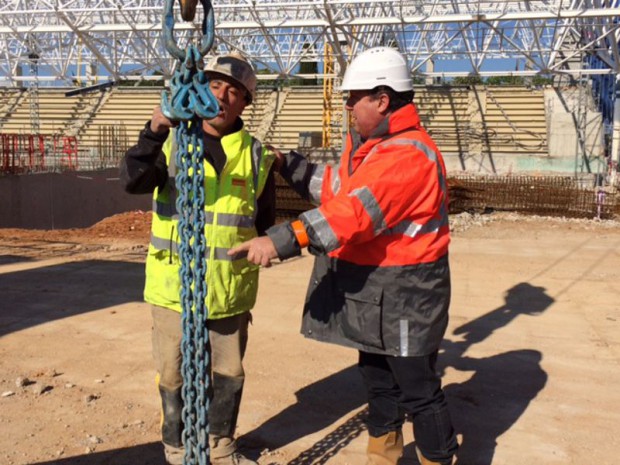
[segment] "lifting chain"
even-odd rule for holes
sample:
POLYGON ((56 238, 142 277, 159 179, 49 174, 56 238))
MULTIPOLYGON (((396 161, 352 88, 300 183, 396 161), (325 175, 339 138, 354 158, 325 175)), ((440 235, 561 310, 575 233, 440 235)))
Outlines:
MULTIPOLYGON (((209 393, 211 388, 210 369, 211 365, 207 324, 208 309, 206 305, 207 287, 206 281, 208 248, 205 237, 205 224, 204 151, 202 119, 210 119, 216 116, 219 110, 217 101, 210 90, 207 77, 200 67, 203 58, 212 46, 214 37, 214 15, 210 0, 200 0, 204 9, 204 19, 202 25, 203 36, 200 47, 190 43, 185 51, 177 46, 173 33, 174 25, 173 0, 166 0, 164 8, 163 31, 166 48, 178 62, 170 83, 171 90, 162 92, 161 108, 164 115, 169 119, 180 122, 176 130, 176 179, 177 197, 176 208, 179 215, 181 299, 183 336, 182 340, 183 410, 183 442, 185 450, 184 465, 209 465, 208 421, 209 393)), ((193 20, 197 0, 180 0, 183 19, 193 20)))

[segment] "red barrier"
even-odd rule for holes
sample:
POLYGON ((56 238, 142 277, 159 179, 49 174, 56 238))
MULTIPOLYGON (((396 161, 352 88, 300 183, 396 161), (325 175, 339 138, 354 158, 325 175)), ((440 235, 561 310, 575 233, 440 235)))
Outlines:
POLYGON ((2 163, 2 173, 14 173, 16 169, 16 155, 18 151, 18 136, 15 134, 0 134, 1 146, 2 151, 1 155, 2 163))
POLYGON ((78 170, 78 161, 77 157, 78 151, 77 139, 74 137, 65 136, 63 139, 63 152, 64 156, 62 160, 66 162, 69 170, 78 170))
POLYGON ((5 174, 15 174, 78 169, 78 143, 76 137, 57 135, 23 134, 0 134, 0 173, 5 174))

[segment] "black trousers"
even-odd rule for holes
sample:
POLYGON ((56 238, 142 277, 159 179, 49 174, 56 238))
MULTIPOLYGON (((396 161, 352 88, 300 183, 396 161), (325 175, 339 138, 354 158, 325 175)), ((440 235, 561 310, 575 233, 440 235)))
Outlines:
POLYGON ((358 365, 367 390, 369 410, 367 423, 369 434, 375 438, 401 428, 405 419, 405 415, 409 414, 413 421, 416 445, 424 457, 438 463, 450 463, 458 447, 445 396, 441 388, 441 380, 435 370, 437 351, 427 356, 411 357, 396 357, 359 351, 358 365))

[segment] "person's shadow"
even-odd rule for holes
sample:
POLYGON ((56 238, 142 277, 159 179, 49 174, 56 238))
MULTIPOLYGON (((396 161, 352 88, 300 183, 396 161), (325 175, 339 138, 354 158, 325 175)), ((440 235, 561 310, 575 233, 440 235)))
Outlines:
POLYGON ((444 387, 449 403, 456 431, 463 436, 456 463, 471 465, 492 465, 497 438, 515 423, 546 384, 547 375, 540 365, 542 353, 531 348, 510 351, 482 358, 468 357, 465 352, 473 345, 482 342, 489 336, 522 315, 536 316, 545 311, 554 301, 542 288, 526 283, 520 283, 507 291, 505 304, 455 329, 453 335, 464 337, 461 341, 444 340, 440 357, 440 370, 450 367, 460 371, 470 371, 474 373, 467 382, 450 384, 444 387))
MULTIPOLYGON (((255 458, 262 448, 275 450, 327 427, 366 403, 366 395, 361 383, 357 366, 353 365, 313 383, 296 392, 297 402, 282 411, 258 427, 239 438, 240 446, 255 458)), ((310 463, 317 464, 323 463, 365 430, 363 419, 366 411, 362 411, 293 460, 289 465, 310 463)))
POLYGON ((474 344, 481 342, 488 337, 496 330, 508 325, 512 320, 521 315, 537 316, 546 310, 555 300, 547 295, 544 287, 537 287, 527 283, 519 283, 508 290, 505 295, 505 304, 457 328, 453 332, 454 335, 463 335, 464 341, 459 343, 460 348, 463 353, 474 344))
MULTIPOLYGON (((469 465, 491 465, 497 438, 515 423, 546 383, 547 375, 540 367, 541 353, 531 349, 514 350, 483 358, 468 357, 465 352, 473 345, 479 343, 521 315, 535 316, 546 310, 555 301, 545 293, 545 289, 521 282, 506 292, 505 304, 455 329, 453 334, 462 337, 460 341, 444 340, 438 368, 441 373, 447 367, 474 374, 465 382, 447 385, 445 389, 457 433, 462 434, 462 442, 458 454, 458 463, 469 465)), ((366 395, 356 366, 351 366, 301 389, 297 393, 297 402, 240 438, 240 444, 253 458, 257 458, 263 448, 276 450, 301 438, 320 431, 366 403, 366 395)), ((364 420, 368 411, 364 409, 349 419, 335 430, 290 461, 287 465, 323 464, 366 430, 364 420)), ((401 463, 415 463, 415 444, 408 444, 401 463)))

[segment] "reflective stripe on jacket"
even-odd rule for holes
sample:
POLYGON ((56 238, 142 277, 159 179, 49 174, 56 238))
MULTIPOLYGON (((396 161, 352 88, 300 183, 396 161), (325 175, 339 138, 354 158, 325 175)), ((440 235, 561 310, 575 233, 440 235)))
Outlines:
POLYGON ((447 253, 449 241, 448 208, 448 195, 444 163, 439 151, 430 137, 421 126, 414 105, 408 105, 390 116, 388 133, 382 137, 372 138, 356 149, 349 133, 338 172, 329 167, 315 170, 309 182, 311 198, 320 198, 320 207, 302 214, 302 220, 314 230, 323 248, 333 256, 356 264, 383 266, 404 265, 432 262, 447 253))
MULTIPOLYGON (((205 202, 206 224, 205 228, 207 265, 207 293, 206 304, 210 319, 224 318, 249 311, 254 305, 258 288, 258 266, 250 264, 245 257, 231 257, 226 254, 230 248, 257 236, 255 225, 257 210, 257 200, 265 185, 275 155, 243 129, 222 138, 221 142, 227 161, 219 177, 211 164, 205 161, 205 202)), ((170 135, 162 149, 167 159, 169 179, 163 188, 154 192, 151 238, 146 264, 146 280, 144 297, 147 302, 181 312, 180 295, 181 284, 179 275, 180 263, 178 254, 180 242, 176 204, 177 193, 175 183, 176 168, 173 130, 170 135)))
POLYGON ((355 134, 349 134, 338 170, 328 167, 314 169, 308 182, 311 198, 320 199, 320 206, 300 216, 313 238, 321 244, 318 248, 328 253, 316 259, 306 300, 302 330, 307 337, 367 351, 398 356, 426 355, 437 349, 446 329, 450 297, 448 199, 445 167, 439 150, 421 125, 415 108, 412 103, 391 114, 368 141, 355 143, 355 134))

